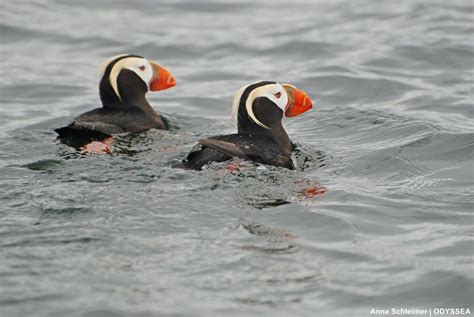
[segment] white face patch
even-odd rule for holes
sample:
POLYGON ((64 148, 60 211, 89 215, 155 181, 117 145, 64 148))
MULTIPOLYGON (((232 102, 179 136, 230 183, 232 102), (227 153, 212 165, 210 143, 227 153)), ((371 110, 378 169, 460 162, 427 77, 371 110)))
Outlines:
POLYGON ((105 60, 99 65, 97 73, 97 77, 99 78, 99 82, 101 81, 104 74, 108 65, 114 60, 121 57, 129 55, 127 54, 120 54, 111 57, 105 60))
POLYGON ((265 97, 272 101, 276 105, 284 112, 286 107, 288 103, 288 96, 285 90, 281 84, 277 83, 275 84, 271 84, 259 87, 251 91, 245 103, 246 109, 250 119, 262 127, 269 129, 266 125, 261 122, 255 115, 253 109, 253 103, 255 99, 261 97, 265 97))
MULTIPOLYGON (((149 85, 153 75, 153 71, 151 66, 149 62, 144 58, 134 57, 127 57, 129 58, 124 58, 115 63, 110 72, 109 81, 117 97, 121 100, 121 97, 118 88, 117 80, 121 70, 126 69, 130 70, 137 74, 143 81, 147 86, 149 90, 149 85)), ((99 67, 99 71, 102 77, 104 73, 106 68, 110 62, 121 56, 126 56, 123 54, 111 58, 102 63, 99 67)))
MULTIPOLYGON (((258 87, 251 91, 245 103, 247 112, 252 121, 263 127, 268 129, 268 127, 259 120, 256 117, 253 111, 253 103, 256 98, 262 97, 266 97, 278 106, 284 112, 288 103, 288 96, 285 90, 282 85, 277 83, 275 84, 269 84, 264 86, 258 87)), ((244 92, 251 84, 242 87, 235 93, 232 105, 232 111, 231 116, 233 121, 238 125, 238 115, 239 107, 242 96, 244 92)))

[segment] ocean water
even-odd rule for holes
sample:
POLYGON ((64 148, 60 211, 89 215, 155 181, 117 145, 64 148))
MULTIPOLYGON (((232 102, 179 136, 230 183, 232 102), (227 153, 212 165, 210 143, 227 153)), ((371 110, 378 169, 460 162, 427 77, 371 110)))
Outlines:
POLYGON ((472 1, 235 1, 231 2, 88 0, 0 0, 0 316, 114 316, 370 316, 370 309, 459 307, 474 310, 473 149, 474 5, 472 1), (310 94, 316 104, 312 111, 284 122, 296 149, 297 171, 244 163, 240 171, 231 173, 221 164, 213 164, 201 173, 174 168, 199 138, 235 131, 230 118, 231 99, 238 87, 261 79, 292 83, 310 94), (103 59, 119 53, 136 53, 163 64, 178 78, 176 88, 148 95, 152 106, 169 119, 174 129, 118 137, 115 154, 83 156, 56 141, 53 129, 69 123, 77 115, 99 105, 96 68, 103 59))

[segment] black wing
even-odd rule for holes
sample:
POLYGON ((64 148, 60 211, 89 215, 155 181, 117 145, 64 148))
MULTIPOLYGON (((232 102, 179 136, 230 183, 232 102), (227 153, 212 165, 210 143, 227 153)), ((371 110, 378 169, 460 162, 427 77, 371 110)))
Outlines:
POLYGON ((183 163, 185 167, 199 170, 204 165, 210 162, 220 162, 228 160, 233 157, 236 157, 261 163, 266 164, 285 167, 290 169, 294 167, 289 155, 285 155, 283 151, 277 142, 273 138, 259 135, 235 134, 231 135, 217 136, 206 139, 202 139, 191 151, 183 163))
POLYGON ((80 115, 69 125, 55 130, 58 135, 58 139, 64 143, 73 147, 78 148, 93 141, 100 141, 115 134, 131 132, 139 132, 154 128, 162 129, 166 126, 158 115, 157 118, 151 117, 140 109, 134 108, 125 110, 119 109, 110 109, 98 108, 80 115))

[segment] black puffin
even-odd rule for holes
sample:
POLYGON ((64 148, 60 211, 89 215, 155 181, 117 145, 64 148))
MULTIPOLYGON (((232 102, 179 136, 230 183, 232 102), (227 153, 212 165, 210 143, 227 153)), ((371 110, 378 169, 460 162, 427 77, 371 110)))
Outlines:
POLYGON ((237 124, 238 130, 236 134, 214 136, 209 138, 200 140, 192 149, 183 162, 185 168, 199 170, 206 164, 210 162, 223 162, 235 157, 254 161, 260 163, 294 169, 293 163, 291 158, 292 144, 282 124, 282 116, 291 117, 297 116, 312 108, 312 101, 306 93, 289 84, 281 84, 271 81, 262 81, 240 88, 235 95, 232 108, 232 118, 237 124))
POLYGON ((99 90, 103 108, 97 108, 79 115, 73 122, 66 126, 55 130, 59 134, 58 139, 64 143, 86 152, 98 150, 108 152, 112 134, 132 132, 140 132, 150 129, 167 129, 166 123, 150 105, 145 96, 148 91, 157 91, 167 89, 175 86, 176 80, 168 70, 156 63, 137 55, 123 54, 109 58, 99 66, 99 90), (102 143, 102 145, 97 147, 97 143, 102 143))

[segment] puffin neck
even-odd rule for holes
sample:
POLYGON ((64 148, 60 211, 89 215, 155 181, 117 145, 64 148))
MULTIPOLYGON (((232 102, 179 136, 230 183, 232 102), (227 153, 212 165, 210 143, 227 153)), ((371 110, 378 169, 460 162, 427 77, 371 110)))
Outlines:
POLYGON ((250 124, 245 124, 242 126, 239 125, 238 130, 238 134, 244 134, 258 136, 262 136, 269 137, 276 141, 283 150, 287 155, 291 155, 292 148, 291 144, 291 140, 290 140, 288 135, 281 123, 273 126, 271 129, 267 129, 260 126, 254 123, 255 122, 250 122, 250 124))
POLYGON ((272 136, 272 129, 268 129, 260 126, 255 123, 248 118, 249 117, 242 118, 244 119, 239 118, 238 127, 238 134, 248 134, 257 135, 272 136))
POLYGON ((148 102, 145 96, 148 90, 147 86, 134 72, 124 68, 120 73, 117 79, 117 84, 119 92, 121 98, 119 99, 113 90, 110 85, 105 85, 104 90, 101 90, 101 99, 104 94, 109 99, 102 99, 104 107, 124 109, 139 108, 149 115, 154 116, 158 115, 148 102))
POLYGON ((288 135, 286 131, 283 126, 280 124, 272 128, 272 136, 279 145, 288 156, 291 156, 292 148, 291 140, 290 140, 288 135))
POLYGON ((104 108, 121 108, 122 103, 115 93, 109 82, 108 77, 104 76, 102 77, 99 87, 99 92, 101 101, 104 108))
MULTIPOLYGON (((281 122, 283 115, 282 110, 276 106, 273 102, 265 97, 260 97, 255 99, 252 104, 254 115, 260 122, 268 127, 268 128, 262 126, 253 121, 250 117, 245 106, 245 102, 251 90, 255 89, 256 87, 249 86, 243 94, 240 103, 238 113, 238 134, 248 134, 269 137, 276 141, 285 153, 286 154, 291 155, 291 142, 281 122)), ((268 82, 260 82, 260 86, 268 84, 268 82)))

